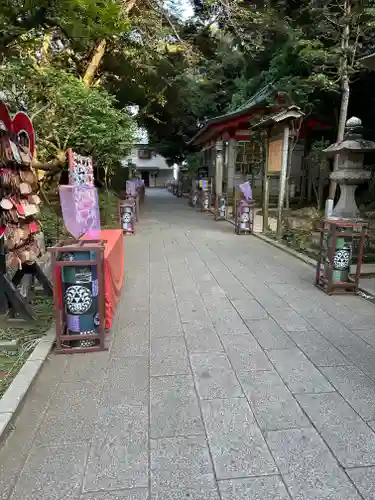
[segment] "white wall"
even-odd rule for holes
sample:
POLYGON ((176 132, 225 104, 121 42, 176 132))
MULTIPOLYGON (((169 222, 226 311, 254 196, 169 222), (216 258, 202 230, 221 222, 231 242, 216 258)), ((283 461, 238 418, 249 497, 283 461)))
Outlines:
POLYGON ((137 166, 137 168, 145 170, 158 168, 161 169, 167 169, 173 171, 173 167, 169 167, 166 162, 164 157, 160 155, 156 154, 152 155, 151 159, 140 159, 138 156, 138 150, 143 148, 134 147, 132 150, 130 155, 124 158, 122 162, 123 166, 127 167, 129 161, 137 166))

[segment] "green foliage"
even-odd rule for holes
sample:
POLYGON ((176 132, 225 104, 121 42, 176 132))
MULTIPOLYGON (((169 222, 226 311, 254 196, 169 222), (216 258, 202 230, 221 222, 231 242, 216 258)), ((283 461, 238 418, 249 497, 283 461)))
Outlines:
POLYGON ((38 158, 44 160, 50 160, 60 151, 72 147, 76 152, 93 155, 95 165, 104 167, 111 174, 132 145, 135 125, 131 117, 125 111, 118 109, 116 99, 105 90, 100 88, 85 88, 81 79, 62 70, 51 67, 43 68, 17 60, 10 60, 3 65, 0 72, 0 87, 5 93, 14 111, 20 108, 24 102, 33 121, 38 137, 38 158))

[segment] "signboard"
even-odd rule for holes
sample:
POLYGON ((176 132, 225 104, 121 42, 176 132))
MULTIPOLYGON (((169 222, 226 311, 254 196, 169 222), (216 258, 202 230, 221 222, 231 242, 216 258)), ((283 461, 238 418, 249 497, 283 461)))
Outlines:
POLYGON ((208 176, 208 167, 199 167, 197 173, 197 175, 198 179, 207 178, 208 176))
POLYGON ((282 148, 283 140, 281 139, 269 140, 268 151, 268 170, 267 168, 269 174, 279 174, 281 170, 282 162, 282 148))

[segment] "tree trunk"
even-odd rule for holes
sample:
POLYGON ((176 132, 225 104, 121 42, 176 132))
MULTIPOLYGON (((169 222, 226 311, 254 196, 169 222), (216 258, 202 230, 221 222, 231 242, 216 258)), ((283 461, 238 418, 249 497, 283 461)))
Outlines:
MULTIPOLYGON (((344 15, 346 18, 342 33, 341 42, 341 49, 342 51, 340 69, 341 75, 341 88, 342 92, 341 99, 340 111, 337 134, 336 142, 340 142, 344 139, 345 129, 345 125, 347 120, 348 108, 350 93, 348 66, 348 57, 350 30, 349 20, 348 18, 351 13, 351 0, 344 0, 344 15)), ((328 199, 334 200, 337 186, 336 182, 331 180, 328 199)), ((334 159, 333 172, 338 169, 339 156, 337 154, 334 159)))
POLYGON ((84 75, 83 80, 85 87, 90 87, 95 77, 97 71, 105 52, 107 41, 104 39, 97 44, 92 57, 84 75))
MULTIPOLYGON (((99 42, 94 50, 93 54, 84 75, 83 80, 85 87, 91 87, 93 83, 96 74, 106 50, 107 41, 104 39, 99 42)), ((135 5, 137 0, 129 0, 126 4, 124 1, 124 6, 123 11, 128 15, 135 5)))

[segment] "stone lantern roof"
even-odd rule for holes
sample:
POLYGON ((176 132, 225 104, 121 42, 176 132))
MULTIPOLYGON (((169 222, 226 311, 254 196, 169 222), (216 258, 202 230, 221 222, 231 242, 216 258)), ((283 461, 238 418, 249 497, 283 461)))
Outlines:
POLYGON ((351 117, 346 123, 346 129, 344 139, 343 141, 335 143, 331 145, 323 151, 328 157, 332 157, 338 154, 342 154, 343 152, 354 153, 358 153, 375 152, 375 142, 363 139, 362 133, 363 129, 361 120, 356 117, 351 117))

